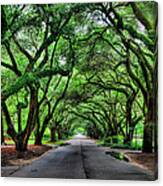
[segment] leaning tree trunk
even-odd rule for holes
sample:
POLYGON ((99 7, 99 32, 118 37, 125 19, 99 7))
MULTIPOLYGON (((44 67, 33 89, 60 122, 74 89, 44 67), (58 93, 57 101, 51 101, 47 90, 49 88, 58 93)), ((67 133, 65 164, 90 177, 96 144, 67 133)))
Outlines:
POLYGON ((22 151, 26 151, 27 149, 28 141, 32 131, 34 128, 36 121, 37 105, 37 94, 39 92, 32 87, 31 88, 30 97, 30 101, 28 117, 26 126, 24 130, 25 131, 20 132, 16 135, 16 139, 15 143, 16 147, 16 150, 22 152, 22 151))
POLYGON ((42 126, 41 131, 38 131, 35 137, 35 145, 42 145, 42 141, 46 128, 48 123, 49 123, 51 116, 52 115, 47 115, 44 120, 42 126))

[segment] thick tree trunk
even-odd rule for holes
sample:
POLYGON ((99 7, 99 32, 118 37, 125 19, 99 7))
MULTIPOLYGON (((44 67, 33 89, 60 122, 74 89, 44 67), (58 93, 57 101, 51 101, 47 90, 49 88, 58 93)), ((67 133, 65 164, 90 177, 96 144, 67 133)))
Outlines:
POLYGON ((25 140, 23 140, 23 134, 20 135, 19 136, 18 134, 17 139, 15 143, 15 147, 17 151, 22 152, 23 152, 27 150, 27 141, 25 140))
POLYGON ((23 142, 19 141, 15 143, 15 145, 16 151, 23 152, 27 150, 27 145, 22 143, 23 142))
POLYGON ((143 152, 144 152, 148 153, 153 152, 153 148, 152 144, 153 140, 153 123, 152 121, 148 121, 144 126, 144 130, 143 141, 143 152))
POLYGON ((37 134, 36 138, 35 136, 35 145, 42 145, 42 136, 40 134, 37 134))
POLYGON ((156 98, 151 98, 149 101, 147 115, 146 113, 146 118, 144 126, 143 144, 143 152, 145 152, 149 153, 153 152, 154 145, 153 147, 154 141, 155 127, 157 125, 156 116, 156 110, 154 102, 156 98))

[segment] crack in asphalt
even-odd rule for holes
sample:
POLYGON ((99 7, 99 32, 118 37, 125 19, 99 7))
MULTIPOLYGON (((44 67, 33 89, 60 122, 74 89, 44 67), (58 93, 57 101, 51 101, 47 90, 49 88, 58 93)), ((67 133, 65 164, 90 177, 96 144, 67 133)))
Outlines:
POLYGON ((89 179, 90 178, 89 173, 85 165, 85 161, 83 160, 87 157, 84 155, 83 145, 80 143, 81 157, 83 168, 85 175, 86 179, 89 179))

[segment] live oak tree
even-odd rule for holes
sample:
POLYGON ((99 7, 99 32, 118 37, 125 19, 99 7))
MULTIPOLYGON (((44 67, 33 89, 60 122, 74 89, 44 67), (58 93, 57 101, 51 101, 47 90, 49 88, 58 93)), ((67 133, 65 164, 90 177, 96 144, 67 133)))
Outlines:
MULTIPOLYGON (((2 37, 2 51, 4 47, 4 54, 2 58, 2 64, 6 69, 11 71, 10 77, 14 74, 13 82, 9 86, 5 86, 2 91, 2 106, 3 112, 6 118, 6 122, 8 127, 7 133, 11 136, 16 145, 16 149, 22 151, 26 150, 28 140, 33 129, 35 125, 38 113, 38 102, 39 80, 42 78, 59 74, 63 76, 69 76, 71 73, 71 69, 63 69, 59 67, 56 63, 54 65, 54 52, 55 46, 65 27, 71 18, 72 14, 71 7, 63 11, 68 15, 63 17, 63 12, 58 10, 58 18, 54 20, 52 12, 53 12, 58 8, 62 10, 64 6, 55 6, 51 7, 47 6, 35 6, 37 5, 29 6, 21 5, 19 6, 6 6, 2 7, 2 20, 3 24, 2 37), (11 117, 10 112, 7 105, 7 101, 12 98, 15 97, 15 93, 21 92, 23 88, 25 92, 28 91, 29 102, 26 106, 30 107, 29 108, 28 116, 25 128, 21 130, 17 131, 16 130, 11 117), (15 50, 14 52, 11 50, 15 50)), ((20 103, 18 107, 19 113, 19 127, 20 125, 21 112, 20 103)), ((47 117, 44 122, 48 122, 49 116, 47 120, 47 117)), ((5 85, 9 84, 5 82, 5 85)), ((54 109, 53 106, 52 113, 54 109)))

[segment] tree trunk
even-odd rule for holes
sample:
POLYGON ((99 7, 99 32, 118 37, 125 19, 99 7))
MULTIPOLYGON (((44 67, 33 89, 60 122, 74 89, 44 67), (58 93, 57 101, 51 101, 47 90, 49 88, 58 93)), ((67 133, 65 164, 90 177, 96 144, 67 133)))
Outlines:
POLYGON ((56 141, 55 136, 55 131, 56 131, 55 127, 51 127, 53 128, 50 128, 50 140, 51 142, 55 142, 56 141))
POLYGON ((156 57, 156 62, 154 70, 153 86, 153 97, 155 98, 154 101, 154 122, 155 120, 154 129, 154 152, 157 153, 158 151, 158 60, 156 57))
POLYGON ((18 109, 17 107, 18 111, 17 112, 18 118, 18 132, 21 132, 22 131, 21 122, 21 106, 18 105, 18 109))
POLYGON ((42 145, 42 138, 40 134, 37 134, 36 138, 35 136, 35 145, 42 145))
POLYGON ((62 139, 62 135, 60 130, 58 130, 58 140, 61 140, 62 139))
POLYGON ((149 100, 148 109, 146 116, 144 127, 143 144, 143 152, 145 152, 149 153, 153 152, 153 144, 154 140, 155 126, 157 125, 156 120, 156 112, 154 102, 156 98, 152 98, 149 100))
POLYGON ((1 144, 4 144, 5 143, 4 132, 3 119, 2 112, 1 115, 1 144))
POLYGON ((23 142, 21 143, 20 141, 20 146, 22 143, 22 147, 23 149, 27 149, 27 148, 28 141, 32 131, 33 131, 34 127, 36 123, 37 115, 37 105, 38 101, 37 103, 38 95, 38 89, 36 89, 32 87, 29 88, 31 88, 30 91, 31 89, 30 96, 30 101, 29 110, 27 122, 26 127, 22 133, 21 133, 22 135, 20 140, 22 139, 23 142), (25 145, 26 147, 24 147, 25 145))
POLYGON ((145 123, 144 128, 143 143, 143 152, 149 153, 153 152, 153 148, 152 144, 153 140, 153 121, 147 121, 149 122, 145 123))
POLYGON ((22 152, 23 152, 27 150, 27 141, 23 140, 23 134, 21 134, 17 136, 17 139, 15 143, 15 147, 17 151, 22 152))
POLYGON ((132 129, 130 126, 129 132, 126 136, 124 140, 124 144, 126 144, 131 145, 133 138, 134 130, 134 126, 132 129))
POLYGON ((133 103, 135 99, 138 92, 133 89, 133 93, 128 97, 126 104, 126 133, 124 141, 124 145, 125 144, 131 145, 132 139, 133 141, 133 136, 136 123, 135 125, 134 122, 132 118, 132 109, 133 103))
POLYGON ((50 115, 47 115, 44 120, 42 126, 41 131, 38 130, 36 134, 35 141, 35 145, 42 145, 42 141, 46 128, 49 121, 51 117, 50 115))

